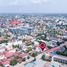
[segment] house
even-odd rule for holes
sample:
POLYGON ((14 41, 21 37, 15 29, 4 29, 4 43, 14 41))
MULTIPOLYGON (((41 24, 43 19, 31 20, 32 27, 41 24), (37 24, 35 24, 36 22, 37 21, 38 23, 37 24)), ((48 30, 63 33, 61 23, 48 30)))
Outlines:
POLYGON ((5 55, 0 53, 0 60, 7 58, 5 56, 5 55))
POLYGON ((0 52, 4 52, 5 51, 5 47, 0 47, 0 52))
POLYGON ((14 52, 5 52, 4 54, 6 58, 14 56, 14 52))
POLYGON ((20 26, 18 27, 13 27, 9 28, 9 31, 14 34, 16 35, 20 34, 18 35, 24 35, 31 34, 34 30, 34 28, 32 27, 20 26))

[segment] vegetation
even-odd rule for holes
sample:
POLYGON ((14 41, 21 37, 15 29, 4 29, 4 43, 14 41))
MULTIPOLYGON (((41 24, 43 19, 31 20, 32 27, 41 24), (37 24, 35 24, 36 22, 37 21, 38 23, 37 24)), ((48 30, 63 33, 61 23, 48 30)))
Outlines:
POLYGON ((49 61, 50 63, 51 59, 51 55, 50 57, 46 57, 45 53, 41 58, 42 60, 49 61))
POLYGON ((36 36, 38 40, 39 39, 46 40, 46 34, 44 33, 40 34, 39 34, 36 36))
POLYGON ((50 46, 46 46, 50 49, 53 47, 50 46))
POLYGON ((25 42, 27 40, 23 39, 22 42, 25 42))
POLYGON ((28 51, 32 51, 32 48, 30 47, 28 47, 28 51))
POLYGON ((17 64, 17 60, 15 59, 10 61, 10 65, 14 66, 15 65, 17 64))
POLYGON ((22 61, 26 61, 26 58, 22 58, 22 61))
POLYGON ((67 47, 65 46, 64 45, 65 51, 67 51, 67 47))
POLYGON ((21 58, 22 60, 22 57, 16 56, 15 59, 17 59, 21 58))
POLYGON ((57 44, 59 47, 61 43, 59 42, 57 42, 57 44))
POLYGON ((19 45, 12 45, 13 48, 19 48, 19 45))
POLYGON ((37 52, 35 52, 31 55, 34 57, 38 56, 37 55, 37 52))
POLYGON ((26 46, 29 46, 33 43, 30 42, 25 43, 28 45, 26 46))
POLYGON ((57 51, 56 53, 60 55, 67 56, 67 47, 65 46, 64 45, 65 50, 61 52, 62 51, 57 51))
POLYGON ((3 67, 3 64, 0 64, 0 67, 3 67))
POLYGON ((42 60, 45 60, 45 55, 43 55, 42 58, 42 60))
POLYGON ((27 56, 27 59, 30 59, 30 56, 27 56))
POLYGON ((0 41, 0 44, 9 42, 6 40, 2 40, 4 41, 0 41))
POLYGON ((59 30, 57 32, 58 35, 63 35, 63 31, 59 30))
POLYGON ((7 34, 6 33, 5 38, 9 37, 11 36, 7 34))
POLYGON ((60 55, 67 56, 67 51, 62 51, 64 52, 57 51, 56 53, 60 55))
POLYGON ((48 28, 48 34, 49 32, 51 36, 56 36, 57 32, 57 30, 55 29, 48 28))
POLYGON ((33 61, 36 61, 36 59, 35 57, 33 61))
POLYGON ((5 39, 9 39, 10 35, 7 34, 5 35, 4 36, 5 39))

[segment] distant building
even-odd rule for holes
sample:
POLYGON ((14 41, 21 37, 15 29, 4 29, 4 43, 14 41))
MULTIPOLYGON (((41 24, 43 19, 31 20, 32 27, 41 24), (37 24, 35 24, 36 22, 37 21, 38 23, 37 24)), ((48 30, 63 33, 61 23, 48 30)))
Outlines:
POLYGON ((10 32, 16 35, 23 35, 32 34, 30 33, 34 32, 34 28, 33 27, 29 27, 23 26, 25 27, 22 27, 10 28, 9 29, 10 32))

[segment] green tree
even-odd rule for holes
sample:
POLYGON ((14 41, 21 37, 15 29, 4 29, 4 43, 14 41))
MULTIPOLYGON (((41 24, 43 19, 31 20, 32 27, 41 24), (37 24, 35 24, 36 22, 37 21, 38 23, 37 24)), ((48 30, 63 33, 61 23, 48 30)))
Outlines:
POLYGON ((37 55, 37 52, 35 52, 31 55, 34 57, 38 56, 37 55))
POLYGON ((15 59, 10 61, 10 65, 14 66, 15 65, 17 64, 17 60, 15 59))
POLYGON ((31 58, 29 57, 31 56, 27 56, 27 59, 31 58))
POLYGON ((42 60, 45 60, 45 55, 43 55, 42 58, 42 60))
POLYGON ((32 48, 30 47, 28 47, 28 51, 32 51, 32 48))
POLYGON ((22 61, 26 61, 26 58, 22 58, 22 61))

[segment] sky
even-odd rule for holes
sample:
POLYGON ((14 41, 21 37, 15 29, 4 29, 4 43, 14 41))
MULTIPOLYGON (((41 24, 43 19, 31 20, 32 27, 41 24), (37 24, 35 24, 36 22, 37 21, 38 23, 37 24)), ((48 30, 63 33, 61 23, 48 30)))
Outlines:
POLYGON ((0 13, 67 13, 67 0, 0 0, 0 13))

